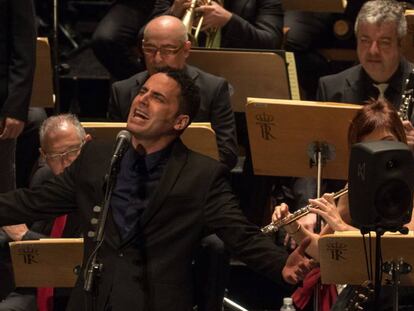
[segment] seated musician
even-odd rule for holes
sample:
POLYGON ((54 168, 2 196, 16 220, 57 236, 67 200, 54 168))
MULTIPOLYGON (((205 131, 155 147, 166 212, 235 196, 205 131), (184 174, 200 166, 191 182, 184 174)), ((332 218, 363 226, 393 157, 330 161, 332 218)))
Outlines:
MULTIPOLYGON (((348 135, 348 139, 349 147, 358 142, 364 142, 384 140, 389 140, 400 141, 407 143, 406 135, 402 124, 397 113, 386 101, 380 100, 375 100, 362 107, 353 120, 349 128, 348 135)), ((351 220, 349 211, 348 198, 347 194, 340 197, 337 206, 334 201, 333 194, 327 193, 320 198, 308 200, 311 204, 310 211, 323 217, 327 225, 322 229, 321 234, 312 233, 303 227, 296 220, 285 227, 288 234, 298 243, 307 236, 311 237, 313 241, 307 251, 310 256, 318 259, 318 252, 317 241, 320 235, 330 233, 337 231, 358 230, 351 226, 351 220)), ((272 216, 272 221, 276 221, 290 214, 286 204, 282 204, 276 207, 272 216)), ((414 224, 412 220, 408 226, 410 229, 414 229, 414 224)))
MULTIPOLYGON (((199 5, 195 8, 195 12, 202 13, 203 19, 201 31, 206 33, 201 33, 198 42, 199 46, 219 48, 270 49, 276 49, 281 47, 283 37, 282 33, 283 23, 283 14, 281 0, 247 0, 243 1, 237 0, 218 0, 215 1, 199 1, 205 5, 199 5), (214 35, 209 37, 204 34, 213 32, 214 35)), ((190 7, 192 0, 169 0, 164 3, 169 2, 171 5, 166 12, 181 19, 186 14, 186 9, 190 7)))
MULTIPOLYGON (((62 114, 64 115, 53 116, 45 120, 40 129, 40 153, 46 164, 38 168, 31 181, 31 188, 38 186, 42 184, 53 176, 61 174, 78 156, 83 145, 90 140, 90 135, 85 133, 85 131, 75 116, 70 114, 62 114)), ((59 219, 62 221, 37 221, 30 225, 22 224, 1 227, 7 235, 6 241, 36 240, 42 238, 52 237, 56 238, 61 237, 80 237, 80 225, 77 212, 59 219)), ((42 294, 38 295, 37 304, 36 308, 36 289, 28 288, 19 288, 7 296, 0 304, 0 311, 15 310, 37 310, 41 311, 54 310, 63 310, 66 305, 70 291, 69 289, 57 289, 52 297, 53 301, 47 302, 47 298, 42 294), (44 298, 39 298, 43 295, 44 298)), ((43 290, 40 288, 38 294, 43 290)), ((9 253, 8 248, 5 252, 9 253)))
MULTIPOLYGON (((359 64, 338 73, 322 77, 319 81, 316 97, 318 101, 327 102, 337 102, 359 104, 366 102, 370 98, 385 98, 397 109, 399 109, 406 80, 414 68, 413 64, 407 61, 402 54, 401 43, 407 32, 407 22, 402 4, 394 0, 365 1, 358 14, 355 25, 356 49, 359 64)), ((296 195, 306 201, 316 195, 311 189, 316 189, 316 181, 312 179, 300 179, 301 183, 295 187, 296 195)), ((403 122, 409 146, 414 150, 414 129, 411 122, 412 116, 408 115, 407 120, 403 122)), ((341 187, 335 182, 328 180, 323 184, 335 191, 341 187)), ((316 220, 310 215, 307 219, 309 226, 316 220)))
MULTIPOLYGON (((407 140, 403 125, 396 110, 387 102, 382 100, 372 100, 359 111, 353 120, 349 128, 348 135, 349 149, 354 143, 385 140, 398 141, 407 143, 407 140)), ((332 193, 326 193, 321 198, 309 200, 311 213, 319 214, 325 221, 326 225, 319 234, 314 233, 301 226, 299 222, 295 221, 285 226, 286 231, 298 244, 306 237, 311 237, 311 243, 306 252, 318 261, 319 257, 318 242, 320 236, 337 231, 359 230, 351 226, 352 221, 350 216, 348 198, 347 194, 342 195, 336 204, 332 193)), ((276 206, 272 218, 273 223, 289 215, 289 209, 287 205, 283 204, 276 206)), ((414 230, 414 220, 413 217, 407 226, 410 230, 414 230)))

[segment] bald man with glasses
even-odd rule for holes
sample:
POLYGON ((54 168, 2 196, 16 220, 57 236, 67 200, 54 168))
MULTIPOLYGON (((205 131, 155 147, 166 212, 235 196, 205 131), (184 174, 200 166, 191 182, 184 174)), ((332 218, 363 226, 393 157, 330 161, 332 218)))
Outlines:
POLYGON ((108 117, 114 121, 126 121, 131 104, 144 82, 159 68, 167 66, 177 69, 185 69, 186 72, 200 88, 201 96, 201 103, 199 112, 193 122, 210 122, 216 134, 220 160, 231 170, 237 162, 237 143, 234 117, 230 102, 229 84, 224 79, 207 73, 195 67, 185 64, 191 50, 191 43, 188 39, 185 27, 178 18, 170 16, 161 16, 148 23, 144 31, 144 38, 142 42, 142 48, 147 70, 133 76, 126 80, 120 81, 113 84, 108 113, 108 117))

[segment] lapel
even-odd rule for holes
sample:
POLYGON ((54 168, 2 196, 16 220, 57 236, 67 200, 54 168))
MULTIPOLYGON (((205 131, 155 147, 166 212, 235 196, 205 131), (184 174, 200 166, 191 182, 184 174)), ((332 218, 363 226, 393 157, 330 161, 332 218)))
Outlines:
POLYGON ((128 109, 126 109, 126 116, 125 120, 128 117, 130 108, 135 97, 138 93, 145 81, 148 79, 149 75, 147 71, 146 71, 137 75, 135 79, 136 82, 130 90, 128 106, 128 109))
POLYGON ((188 65, 186 65, 185 70, 186 74, 195 82, 198 77, 200 74, 199 70, 195 67, 188 65))
POLYGON ((349 75, 346 78, 346 85, 344 91, 344 95, 343 100, 344 102, 353 103, 362 103, 363 97, 363 91, 364 93, 363 87, 360 86, 364 85, 364 82, 362 76, 363 72, 361 71, 363 70, 361 65, 358 65, 358 67, 351 71, 349 75))
MULTIPOLYGON (((166 198, 177 181, 181 172, 187 161, 188 153, 188 149, 184 145, 180 139, 178 139, 173 147, 170 158, 168 161, 158 186, 152 198, 147 207, 143 213, 138 226, 141 229, 137 233, 141 232, 150 221, 157 213, 161 207, 166 198)), ((135 239, 135 235, 132 235, 124 241, 123 245, 129 243, 135 239)))
POLYGON ((403 85, 405 88, 405 82, 412 70, 413 72, 414 68, 414 65, 406 60, 403 56, 401 60, 403 76, 403 81, 404 81, 403 85))
POLYGON ((164 201, 166 197, 170 192, 177 180, 181 171, 186 163, 188 155, 188 150, 180 140, 177 140, 173 148, 172 152, 164 171, 159 184, 153 196, 153 198, 144 212, 140 221, 140 226, 144 227, 158 211, 164 201))

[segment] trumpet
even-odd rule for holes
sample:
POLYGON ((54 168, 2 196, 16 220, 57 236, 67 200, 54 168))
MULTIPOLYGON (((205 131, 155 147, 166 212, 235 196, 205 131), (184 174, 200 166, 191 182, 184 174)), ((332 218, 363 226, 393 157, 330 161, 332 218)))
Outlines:
MULTIPOLYGON (((310 213, 310 209, 313 205, 309 204, 304 207, 287 216, 269 224, 261 228, 261 231, 266 234, 276 232, 281 228, 293 222, 310 213)), ((336 199, 348 193, 348 188, 346 187, 333 194, 333 198, 336 199)))
MULTIPOLYGON (((197 5, 197 0, 191 0, 191 2, 190 6, 186 11, 182 19, 182 22, 186 28, 189 39, 193 44, 196 44, 198 38, 198 34, 197 32, 197 37, 195 33, 193 34, 195 15, 195 9, 197 5)), ((197 25, 198 29, 199 25, 197 25)))
MULTIPOLYGON (((203 15, 200 16, 196 14, 195 8, 202 5, 210 5, 212 0, 191 0, 190 7, 186 11, 182 18, 182 22, 186 28, 189 39, 194 46, 198 46, 198 37, 203 23, 204 17, 203 15), (196 21, 198 17, 198 21, 196 21)), ((206 47, 211 48, 214 42, 219 29, 215 28, 208 31, 207 30, 206 47)), ((222 5, 221 1, 218 1, 219 4, 222 5)))

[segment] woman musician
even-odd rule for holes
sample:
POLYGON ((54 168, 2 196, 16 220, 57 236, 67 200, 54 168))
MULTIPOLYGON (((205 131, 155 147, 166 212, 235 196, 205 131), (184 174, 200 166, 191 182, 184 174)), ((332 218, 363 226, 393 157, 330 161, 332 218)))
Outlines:
MULTIPOLYGON (((400 141, 407 144, 407 140, 403 125, 396 110, 383 100, 373 100, 362 107, 353 120, 350 125, 348 133, 348 139, 349 149, 354 143, 384 140, 400 141)), ((326 193, 321 198, 309 200, 310 206, 309 211, 319 215, 325 220, 326 225, 322 230, 320 234, 316 234, 302 227, 298 221, 294 221, 285 226, 286 232, 299 244, 305 237, 310 236, 313 241, 307 250, 308 254, 318 260, 318 242, 319 236, 337 231, 358 230, 352 227, 347 193, 340 197, 338 203, 336 204, 332 193, 326 193)), ((289 215, 289 209, 287 205, 283 203, 275 208, 272 218, 272 222, 277 221, 289 215)), ((412 217, 410 224, 407 225, 410 230, 414 230, 414 221, 412 217)))
MULTIPOLYGON (((349 148, 354 144, 360 142, 367 142, 385 140, 407 142, 406 134, 402 123, 396 110, 386 102, 382 100, 373 100, 362 107, 350 124, 348 132, 348 140, 349 148)), ((293 221, 285 226, 286 231, 290 236, 298 244, 307 237, 311 237, 311 243, 306 251, 309 255, 317 260, 319 259, 318 242, 320 236, 337 231, 341 231, 358 230, 351 225, 352 221, 350 215, 348 198, 347 194, 342 195, 339 199, 336 205, 333 194, 326 193, 321 198, 309 200, 309 211, 319 215, 325 220, 326 224, 318 235, 308 230, 297 221, 293 221)), ((275 208, 272 218, 273 223, 290 215, 288 206, 283 203, 275 208)), ((412 293, 412 288, 405 288, 400 292, 403 296, 400 302, 405 303, 403 298, 408 298, 408 304, 412 306, 412 298, 409 298, 412 293)), ((348 299, 338 299, 331 310, 343 310, 348 299)), ((347 297, 352 294, 353 287, 348 287, 340 296, 347 297)), ((381 310, 387 310, 391 302, 386 299, 380 303, 383 305, 381 310)), ((406 226, 411 230, 414 230, 414 221, 412 216, 410 223, 406 226)))

